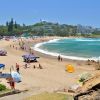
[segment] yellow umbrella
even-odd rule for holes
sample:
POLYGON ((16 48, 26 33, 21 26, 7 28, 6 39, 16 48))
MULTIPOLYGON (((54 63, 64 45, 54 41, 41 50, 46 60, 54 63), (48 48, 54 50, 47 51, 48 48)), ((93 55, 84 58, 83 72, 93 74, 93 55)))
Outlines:
POLYGON ((66 71, 68 71, 70 73, 74 72, 74 67, 70 64, 69 63, 66 67, 66 71))

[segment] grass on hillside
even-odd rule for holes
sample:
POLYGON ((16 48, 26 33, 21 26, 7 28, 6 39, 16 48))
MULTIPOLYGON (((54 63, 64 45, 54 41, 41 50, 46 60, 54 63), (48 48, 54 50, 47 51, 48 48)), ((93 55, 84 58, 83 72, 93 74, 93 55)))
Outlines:
POLYGON ((25 99, 26 100, 73 100, 73 97, 69 95, 58 93, 41 93, 43 94, 34 95, 30 97, 25 99))

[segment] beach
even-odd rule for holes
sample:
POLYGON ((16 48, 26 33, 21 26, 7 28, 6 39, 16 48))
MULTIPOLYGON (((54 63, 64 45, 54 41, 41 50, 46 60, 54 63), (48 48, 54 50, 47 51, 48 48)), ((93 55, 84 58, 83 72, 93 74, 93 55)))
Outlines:
MULTIPOLYGON (((63 59, 62 61, 58 61, 57 58, 52 56, 43 54, 34 50, 31 52, 34 52, 35 55, 40 57, 38 60, 38 62, 35 62, 28 64, 28 68, 24 69, 25 62, 23 62, 22 55, 28 53, 28 50, 21 50, 18 44, 19 44, 19 40, 12 40, 8 41, 4 40, 1 40, 0 43, 0 48, 7 50, 7 56, 1 56, 0 59, 0 63, 6 64, 5 65, 5 70, 1 70, 3 74, 4 73, 10 73, 10 69, 13 65, 12 71, 16 71, 16 67, 15 66, 17 62, 20 66, 20 73, 22 80, 22 82, 16 84, 15 88, 20 90, 24 90, 35 91, 34 93, 43 92, 53 92, 59 90, 61 90, 65 88, 68 89, 68 87, 76 83, 80 74, 84 72, 88 72, 91 73, 95 72, 94 66, 92 65, 88 65, 87 66, 86 61, 76 60, 63 59), (67 64, 71 64, 74 66, 75 70, 76 71, 72 73, 68 73, 66 70, 66 65, 69 65, 67 64), (38 69, 40 63, 43 68, 44 69, 38 69), (34 66, 35 64, 36 68, 34 70, 34 66), (14 49, 13 47, 14 44, 14 49), (17 50, 16 48, 17 46, 17 50)), ((24 39, 24 40, 29 47, 30 47, 35 44, 38 43, 46 41, 57 38, 58 37, 46 37, 42 38, 43 37, 36 39, 24 39)), ((5 84, 8 88, 10 88, 9 83, 8 85, 7 80, 3 79, 0 79, 1 83, 5 84)))

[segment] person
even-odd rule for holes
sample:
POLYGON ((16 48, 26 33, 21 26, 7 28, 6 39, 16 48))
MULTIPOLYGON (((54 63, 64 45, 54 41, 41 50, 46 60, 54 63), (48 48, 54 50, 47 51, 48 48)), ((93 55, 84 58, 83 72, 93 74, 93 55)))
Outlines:
POLYGON ((60 59, 60 54, 58 57, 58 61, 60 61, 61 57, 60 59))
POLYGON ((39 68, 42 69, 43 69, 41 65, 39 63, 39 68))
POLYGON ((16 63, 16 70, 19 74, 19 64, 16 63))
POLYGON ((60 61, 62 61, 62 57, 60 57, 60 61))
POLYGON ((13 80, 11 81, 10 82, 11 89, 14 89, 15 91, 15 82, 13 80))
POLYGON ((34 52, 32 52, 32 55, 34 55, 34 52))
POLYGON ((14 49, 14 44, 13 47, 14 49))
POLYGON ((7 78, 9 84, 12 90, 13 88, 15 91, 15 83, 13 79, 14 78, 7 78))
POLYGON ((25 63, 25 68, 27 68, 27 63, 25 63))
POLYGON ((33 66, 34 70, 36 67, 34 64, 33 66))

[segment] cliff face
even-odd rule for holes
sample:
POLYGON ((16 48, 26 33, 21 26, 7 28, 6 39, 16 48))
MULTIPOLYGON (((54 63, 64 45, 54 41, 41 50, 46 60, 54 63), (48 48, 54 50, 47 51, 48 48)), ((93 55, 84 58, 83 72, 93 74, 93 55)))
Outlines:
POLYGON ((87 91, 83 93, 81 93, 75 96, 74 100, 100 100, 100 82, 99 84, 95 86, 90 90, 87 91))
POLYGON ((94 75, 93 77, 86 81, 84 83, 79 94, 78 91, 74 98, 74 100, 100 100, 100 73, 98 70, 94 75), (98 72, 98 73, 97 74, 97 72, 98 72))

